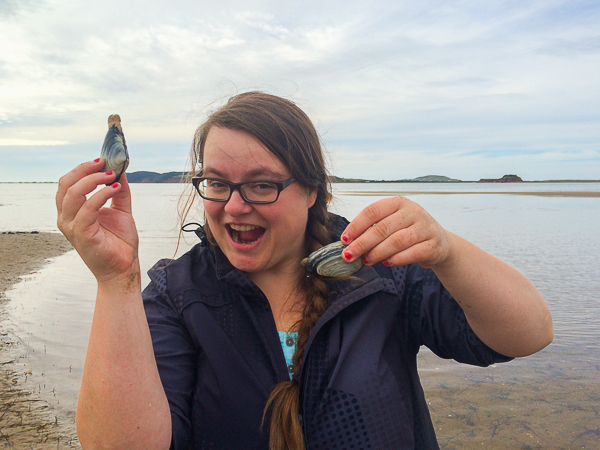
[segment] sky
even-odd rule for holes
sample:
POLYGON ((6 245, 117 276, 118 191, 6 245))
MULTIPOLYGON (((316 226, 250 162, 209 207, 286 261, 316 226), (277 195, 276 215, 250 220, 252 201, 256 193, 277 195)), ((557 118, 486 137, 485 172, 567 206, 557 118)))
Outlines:
POLYGON ((53 182, 81 162, 98 158, 111 113, 121 116, 131 159, 129 171, 184 171, 193 134, 208 114, 234 94, 258 89, 294 100, 312 119, 325 145, 330 173, 341 177, 394 180, 435 174, 468 181, 516 174, 525 180, 572 179, 600 180, 600 1, 582 1, 467 1, 363 1, 181 0, 82 1, 78 0, 0 0, 0 182, 53 182))

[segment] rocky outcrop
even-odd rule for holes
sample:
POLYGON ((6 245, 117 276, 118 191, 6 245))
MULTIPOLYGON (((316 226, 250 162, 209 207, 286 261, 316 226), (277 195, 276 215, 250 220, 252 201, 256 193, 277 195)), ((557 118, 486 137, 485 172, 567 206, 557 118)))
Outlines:
POLYGON ((481 179, 477 182, 482 183, 506 183, 523 182, 523 181, 519 176, 515 175, 505 175, 501 178, 497 179, 481 179))

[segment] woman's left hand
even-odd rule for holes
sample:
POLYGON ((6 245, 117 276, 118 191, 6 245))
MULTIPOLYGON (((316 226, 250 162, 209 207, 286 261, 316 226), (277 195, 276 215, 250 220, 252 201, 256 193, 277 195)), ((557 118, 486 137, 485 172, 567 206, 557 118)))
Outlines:
POLYGON ((341 241, 348 244, 342 256, 348 262, 364 257, 368 266, 383 261, 385 265, 394 266, 416 263, 433 270, 444 286, 463 309, 471 327, 483 342, 496 351, 507 356, 526 356, 542 349, 553 340, 553 332, 551 314, 543 298, 527 278, 511 267, 467 241, 443 229, 422 207, 402 196, 378 201, 365 208, 346 228, 341 237, 341 241))
POLYGON ((450 244, 449 233, 443 228, 419 205, 403 197, 394 197, 380 200, 364 208, 347 227, 341 236, 341 241, 349 246, 343 251, 343 259, 350 262, 362 257, 365 264, 372 265, 381 261, 390 266, 397 266, 418 262, 424 267, 432 267, 442 263, 448 258, 450 251, 450 244))

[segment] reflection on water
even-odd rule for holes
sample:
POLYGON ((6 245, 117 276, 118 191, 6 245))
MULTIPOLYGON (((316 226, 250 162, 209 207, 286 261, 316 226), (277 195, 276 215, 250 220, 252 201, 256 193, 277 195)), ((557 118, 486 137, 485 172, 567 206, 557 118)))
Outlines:
MULTIPOLYGON (((441 447, 447 449, 482 448, 596 448, 599 441, 600 367, 600 265, 596 262, 600 249, 600 235, 597 231, 600 215, 600 199, 465 194, 459 196, 433 195, 408 197, 424 206, 444 227, 466 238, 509 263, 528 276, 545 297, 553 314, 556 338, 552 345, 537 355, 486 369, 474 368, 439 359, 425 349, 420 354, 420 371, 441 447)), ((19 363, 26 373, 26 384, 67 414, 74 413, 95 298, 95 282, 74 251, 57 258, 37 274, 26 278, 8 293, 11 300, 8 305, 12 330, 23 342, 19 363)), ((175 206, 181 189, 180 185, 133 185, 134 213, 140 232, 140 255, 143 269, 148 269, 160 258, 172 256, 175 252, 177 229, 175 206)), ((362 208, 380 198, 349 195, 347 185, 334 185, 339 194, 332 204, 334 211, 353 218, 362 208)), ((23 229, 55 229, 53 204, 51 218, 43 207, 35 227, 30 218, 23 229)), ((42 200, 53 202, 55 185, 38 188, 33 204, 42 200)), ((196 242, 193 234, 186 237, 179 254, 196 242)), ((0 214, 0 230, 15 225, 0 214)))
POLYGON ((528 358, 486 368, 472 368, 447 361, 442 361, 430 352, 423 352, 419 360, 421 378, 440 444, 443 449, 583 449, 596 449, 600 440, 599 422, 600 382, 597 377, 600 366, 597 361, 586 359, 579 360, 566 354, 554 353, 548 349, 528 358))

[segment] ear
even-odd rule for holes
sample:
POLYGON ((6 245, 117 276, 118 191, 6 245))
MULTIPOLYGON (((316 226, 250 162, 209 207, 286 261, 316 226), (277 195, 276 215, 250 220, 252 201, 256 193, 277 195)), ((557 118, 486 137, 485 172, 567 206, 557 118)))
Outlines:
POLYGON ((316 200, 317 196, 317 189, 313 189, 308 192, 307 201, 307 208, 310 209, 314 204, 316 200))

